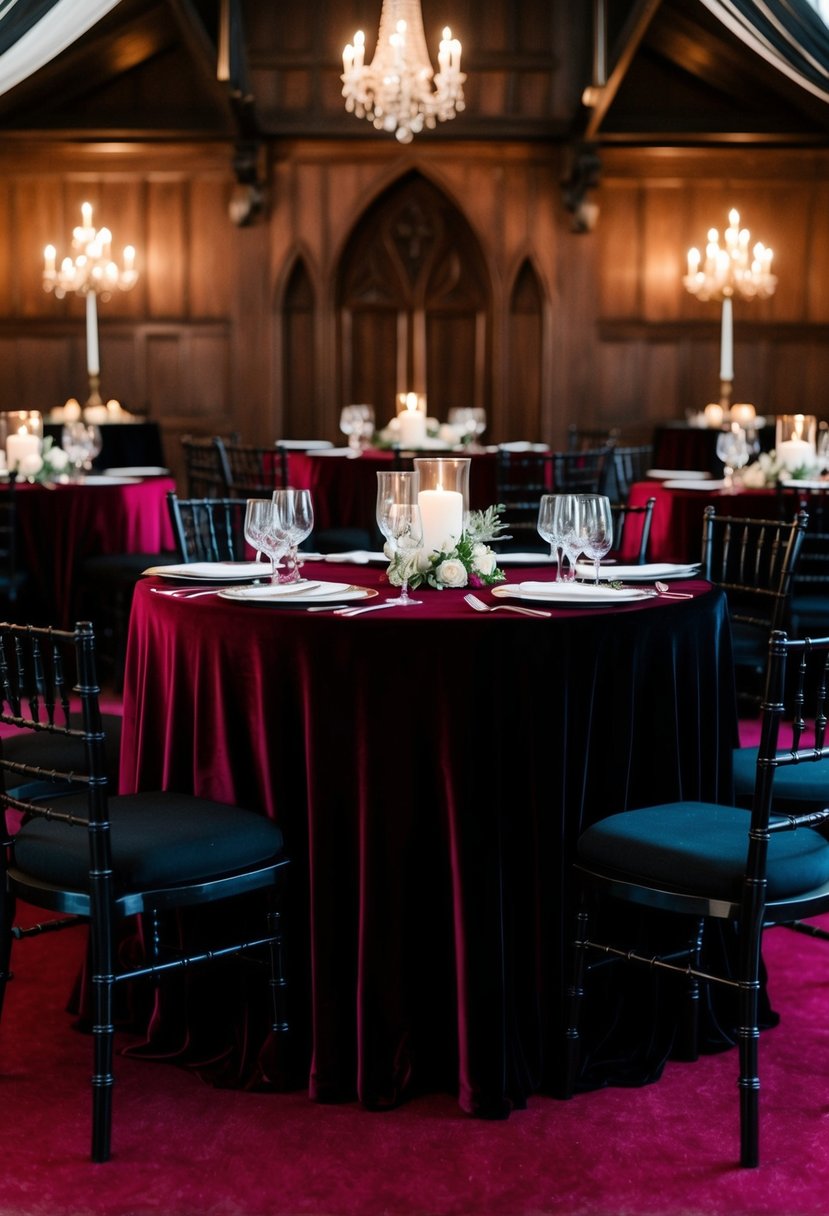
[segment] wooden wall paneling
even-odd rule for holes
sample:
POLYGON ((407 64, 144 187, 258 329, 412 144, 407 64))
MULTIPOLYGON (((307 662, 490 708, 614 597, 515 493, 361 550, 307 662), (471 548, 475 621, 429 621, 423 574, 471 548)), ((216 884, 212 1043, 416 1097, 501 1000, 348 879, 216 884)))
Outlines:
POLYGON ((186 379, 180 336, 173 332, 148 332, 145 342, 146 391, 152 414, 158 420, 168 419, 172 421, 181 416, 198 417, 202 413, 186 379))
POLYGON ((0 411, 7 411, 17 408, 18 394, 18 357, 15 338, 13 334, 6 335, 2 334, 0 338, 0 411))
POLYGON ((171 177, 151 177, 146 186, 147 230, 146 271, 147 277, 146 299, 148 317, 152 319, 166 319, 185 316, 189 312, 187 293, 185 257, 187 208, 186 203, 187 183, 178 175, 171 177))
POLYGON ((600 212, 596 232, 598 255, 599 278, 597 283, 600 315, 605 318, 632 318, 640 315, 642 305, 640 298, 640 271, 644 261, 642 246, 642 193, 638 182, 612 182, 602 189, 600 196, 600 212))
POLYGON ((103 323, 104 319, 131 318, 137 321, 143 317, 145 309, 144 298, 147 240, 144 219, 144 204, 143 181, 141 175, 116 174, 103 177, 99 182, 91 184, 97 201, 93 211, 93 224, 98 228, 106 226, 112 232, 112 257, 122 267, 124 246, 131 245, 136 249, 136 266, 139 278, 134 288, 127 292, 115 291, 107 301, 99 301, 99 317, 103 323))
POLYGON ((829 324, 829 251, 829 224, 825 221, 829 213, 829 181, 816 181, 812 186, 810 201, 810 211, 807 224, 807 237, 806 264, 804 269, 805 283, 805 320, 816 323, 829 324))
MULTIPOLYGON (((351 384, 342 384, 341 404, 362 402, 373 405, 378 426, 383 427, 396 413, 398 329, 398 312, 389 309, 377 310, 359 309, 351 313, 349 326, 343 326, 340 331, 344 336, 350 327, 353 377, 351 384)), ((332 424, 336 430, 336 421, 329 419, 325 434, 331 437, 332 424)))
POLYGON ((9 291, 3 310, 5 314, 33 318, 41 316, 63 317, 69 314, 69 302, 57 301, 55 295, 44 292, 42 280, 44 246, 49 243, 56 244, 58 262, 69 252, 71 229, 64 232, 60 224, 61 206, 51 179, 27 174, 14 181, 10 211, 7 215, 8 225, 2 230, 8 233, 7 257, 10 263, 8 281, 9 291))
POLYGON ((752 193, 751 214, 758 217, 749 224, 747 208, 745 222, 751 232, 751 246, 760 240, 775 252, 772 267, 779 280, 775 292, 769 300, 751 302, 752 314, 756 321, 803 321, 807 316, 808 252, 807 235, 814 184, 800 185, 786 181, 777 183, 759 183, 752 193))
POLYGON ((683 384, 680 372, 681 358, 677 343, 672 340, 660 340, 657 335, 643 344, 639 383, 627 386, 629 397, 619 404, 616 414, 605 419, 609 424, 621 426, 625 437, 633 441, 649 442, 654 425, 667 419, 684 417, 686 408, 683 398, 683 384))
MULTIPOLYGON (((4 241, 0 243, 0 307, 3 315, 10 316, 17 312, 16 289, 16 277, 18 265, 20 261, 20 251, 17 247, 17 242, 4 241)), ((15 229, 18 222, 13 209, 13 184, 0 175, 0 232, 11 234, 15 229)), ((35 266, 35 274, 43 267, 42 258, 39 268, 37 262, 37 246, 33 245, 34 253, 31 259, 35 266)), ((26 256, 24 260, 28 273, 32 271, 29 265, 30 258, 26 256)), ((26 241, 36 239, 36 234, 32 231, 26 241)), ((27 243, 23 248, 29 248, 27 243)))
POLYGON ((305 438, 325 435, 328 428, 318 416, 316 342, 316 296, 305 261, 300 259, 294 266, 285 293, 283 308, 283 339, 281 344, 282 358, 280 377, 284 405, 280 424, 275 438, 305 438))
POLYGON ((189 219, 186 232, 190 314, 196 318, 221 318, 227 316, 230 309, 229 292, 233 280, 232 251, 235 244, 236 231, 229 217, 228 208, 231 187, 229 179, 196 176, 190 183, 189 196, 189 219))
POLYGON ((507 355, 508 377, 508 392, 506 416, 509 421, 509 431, 501 423, 494 436, 491 428, 489 438, 504 441, 508 439, 525 439, 531 441, 540 441, 545 433, 542 412, 544 295, 536 273, 528 259, 523 265, 517 278, 511 295, 509 313, 509 338, 507 355))
POLYGON ((486 397, 479 397, 476 388, 477 344, 478 336, 477 313, 456 311, 444 314, 433 310, 426 315, 426 346, 428 353, 426 388, 429 415, 445 423, 450 408, 457 406, 474 406, 489 407, 488 388, 486 397))
MULTIPOLYGON (((143 414, 151 410, 151 403, 147 401, 143 374, 139 364, 139 346, 134 329, 124 327, 123 323, 117 323, 117 327, 110 324, 100 324, 99 329, 99 344, 101 369, 100 380, 100 392, 104 402, 114 397, 127 411, 143 414)), ((73 393, 82 403, 87 395, 85 383, 73 393), (81 387, 85 390, 81 397, 81 387)))
POLYGON ((272 442, 282 423, 274 393, 275 373, 273 351, 272 305, 273 291, 269 267, 269 238, 266 224, 257 224, 236 229, 228 223, 224 244, 226 256, 221 272, 224 287, 225 307, 230 309, 223 324, 229 349, 229 370, 220 382, 224 396, 222 404, 223 418, 233 420, 233 428, 250 437, 250 443, 272 442))
POLYGON ((201 418, 209 424, 212 431, 224 433, 229 429, 237 429, 241 413, 233 409, 233 394, 230 382, 230 360, 228 335, 225 326, 206 327, 182 336, 181 349, 182 357, 186 361, 185 376, 190 388, 184 399, 189 399, 189 407, 192 414, 201 418), (232 428, 227 427, 232 422, 232 428))
POLYGON ((79 346, 70 336, 51 342, 40 335, 27 336, 21 333, 15 342, 15 403, 5 408, 18 409, 35 409, 45 413, 57 405, 62 405, 69 396, 77 396, 82 403, 88 394, 88 384, 85 374, 82 379, 77 375, 79 346))
POLYGON ((687 267, 686 251, 681 250, 678 230, 682 209, 682 190, 672 183, 648 183, 642 191, 642 239, 639 251, 642 283, 641 295, 642 317, 648 321, 672 320, 676 317, 679 294, 685 291, 681 281, 687 267))

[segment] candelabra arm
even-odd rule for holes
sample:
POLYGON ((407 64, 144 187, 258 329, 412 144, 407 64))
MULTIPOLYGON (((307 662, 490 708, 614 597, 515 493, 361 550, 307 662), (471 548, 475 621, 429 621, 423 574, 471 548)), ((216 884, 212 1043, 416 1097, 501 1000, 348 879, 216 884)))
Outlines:
POLYGON ((730 411, 730 405, 733 388, 733 381, 729 379, 720 379, 720 395, 719 402, 723 412, 723 417, 728 418, 730 411))

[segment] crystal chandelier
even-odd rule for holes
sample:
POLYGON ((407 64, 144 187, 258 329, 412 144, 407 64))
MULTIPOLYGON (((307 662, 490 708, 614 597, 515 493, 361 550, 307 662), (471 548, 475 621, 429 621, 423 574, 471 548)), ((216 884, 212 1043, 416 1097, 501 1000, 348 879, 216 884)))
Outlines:
POLYGON ((365 66, 365 34, 359 30, 343 51, 343 96, 346 100, 346 109, 360 118, 366 118, 379 130, 393 132, 400 142, 406 144, 425 128, 434 128, 437 122, 451 119, 464 109, 463 88, 464 75, 460 70, 461 45, 448 27, 444 29, 438 55, 439 70, 435 75, 428 55, 419 0, 383 0, 377 44, 372 62, 365 66))
POLYGON ((773 296, 778 280, 771 272, 773 251, 759 241, 751 248, 749 230, 739 227, 740 217, 736 208, 729 212, 729 226, 724 230, 722 247, 717 229, 710 228, 704 258, 697 247, 688 251, 687 272, 682 281, 688 291, 702 301, 722 301, 720 360, 720 403, 726 415, 729 410, 734 375, 733 362, 733 299, 766 299, 773 296))

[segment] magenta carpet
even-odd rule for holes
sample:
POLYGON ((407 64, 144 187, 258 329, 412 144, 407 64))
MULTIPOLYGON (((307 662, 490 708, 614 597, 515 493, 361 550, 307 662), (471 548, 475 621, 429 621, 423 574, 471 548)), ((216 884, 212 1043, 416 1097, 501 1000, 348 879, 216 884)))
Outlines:
POLYGON ((451 1095, 433 1096, 392 1112, 369 1113, 354 1105, 314 1105, 302 1094, 256 1094, 217 1090, 173 1066, 118 1057, 113 1161, 95 1167, 88 1162, 90 1046, 62 1008, 80 957, 82 933, 28 941, 19 947, 0 1034, 0 1089, 5 1167, 0 1185, 0 1213, 33 1216, 273 1216, 284 1213, 354 1216, 463 1214, 652 1216, 669 1213, 684 1216, 824 1216, 829 1209, 829 947, 777 929, 766 939, 771 995, 782 1016, 779 1027, 762 1035, 763 1164, 758 1171, 741 1171, 737 1166, 736 1053, 732 1052, 668 1067, 660 1082, 638 1090, 610 1090, 578 1096, 567 1104, 539 1096, 505 1122, 484 1122, 461 1115, 451 1095))
POLYGON ((396 1111, 370 1113, 355 1105, 313 1105, 303 1093, 280 1095, 216 1090, 175 1066, 120 1057, 116 1061, 114 1155, 110 1164, 94 1166, 88 1162, 90 1045, 63 1009, 83 950, 83 933, 41 938, 18 946, 0 1033, 0 1120, 6 1165, 0 1177, 0 1216, 425 1216, 703 1216, 825 1216, 829 1209, 829 947, 778 928, 765 938, 771 1002, 781 1015, 780 1026, 761 1036, 762 1164, 758 1171, 739 1170, 735 1051, 668 1066, 660 1082, 641 1089, 596 1091, 563 1103, 540 1095, 504 1122, 484 1122, 461 1115, 452 1094, 419 1099, 396 1111))

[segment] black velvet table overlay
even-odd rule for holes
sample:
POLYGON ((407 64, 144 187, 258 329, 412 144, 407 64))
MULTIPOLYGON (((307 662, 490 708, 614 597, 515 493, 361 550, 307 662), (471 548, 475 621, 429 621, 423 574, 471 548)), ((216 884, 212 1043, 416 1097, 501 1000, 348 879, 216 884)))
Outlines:
MULTIPOLYGON (((146 467, 163 466, 164 462, 162 438, 159 423, 146 421, 106 423, 100 425, 102 444, 101 451, 93 462, 96 469, 142 466, 146 467)), ((45 423, 43 436, 50 436, 56 446, 60 446, 63 423, 45 423)))
MULTIPOLYGON (((702 582, 689 582, 694 599, 554 612, 550 619, 474 614, 459 591, 423 591, 421 605, 348 619, 208 596, 188 601, 159 596, 144 579, 134 597, 125 677, 122 791, 164 787, 236 802, 279 819, 294 861, 288 922, 294 1045, 313 1096, 323 1101, 357 1097, 369 1107, 388 1107, 425 1088, 452 1089, 466 1112, 497 1117, 557 1083, 561 1059, 560 1017, 565 943, 569 938, 567 875, 575 838, 586 825, 616 810, 676 798, 714 798, 727 792, 737 728, 725 596, 702 582)), ((197 1041, 212 1009, 161 1001, 155 1009, 148 1050, 197 1041)), ((632 1042, 609 1038, 630 1079, 630 1056, 658 1039, 660 1060, 642 1063, 640 1079, 658 1070, 665 1053, 664 1002, 637 1008, 632 1042)), ((273 1074, 273 1042, 252 1044, 250 1027, 240 1031, 236 1083, 260 1084, 273 1074)), ((306 565, 306 574, 384 588, 380 569, 306 565)), ((549 578, 549 570, 524 569, 519 578, 549 578)))
MULTIPOLYGON (((716 454, 716 443, 720 432, 719 428, 696 427, 684 422, 671 422, 655 426, 653 438, 653 467, 661 469, 706 471, 715 477, 722 477, 723 466, 716 454)), ((765 425, 756 430, 761 449, 766 451, 773 447, 775 432, 775 425, 765 425)))

